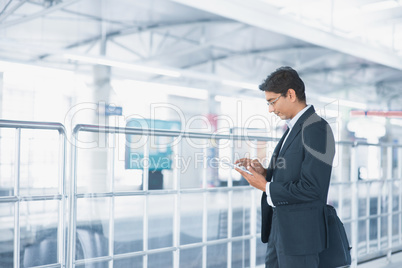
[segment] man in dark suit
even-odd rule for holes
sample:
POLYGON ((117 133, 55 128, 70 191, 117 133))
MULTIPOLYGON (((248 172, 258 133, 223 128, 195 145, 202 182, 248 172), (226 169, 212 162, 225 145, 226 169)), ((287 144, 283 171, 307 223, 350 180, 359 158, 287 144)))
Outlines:
POLYGON ((266 267, 273 268, 314 268, 319 266, 319 253, 325 249, 327 244, 327 223, 324 210, 326 204, 335 149, 334 137, 330 127, 327 122, 316 114, 313 106, 306 104, 305 90, 303 82, 296 71, 289 67, 281 67, 271 74, 267 78, 259 87, 265 94, 270 113, 273 112, 283 120, 287 121, 288 128, 278 143, 273 153, 269 166, 266 170, 258 160, 244 158, 236 161, 236 163, 245 166, 253 175, 237 169, 252 186, 263 191, 261 202, 262 225, 261 238, 264 243, 268 242, 266 258, 266 267))

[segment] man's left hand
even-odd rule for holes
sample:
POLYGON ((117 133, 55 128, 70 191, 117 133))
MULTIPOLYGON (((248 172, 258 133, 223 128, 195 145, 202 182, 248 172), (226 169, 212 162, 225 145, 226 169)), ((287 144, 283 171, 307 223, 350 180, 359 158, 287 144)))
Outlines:
POLYGON ((253 167, 249 166, 247 166, 246 169, 250 171, 252 174, 252 175, 238 168, 235 168, 235 170, 239 172, 249 183, 252 186, 256 188, 261 190, 261 191, 265 192, 266 188, 266 184, 267 182, 263 175, 262 175, 256 171, 253 167))

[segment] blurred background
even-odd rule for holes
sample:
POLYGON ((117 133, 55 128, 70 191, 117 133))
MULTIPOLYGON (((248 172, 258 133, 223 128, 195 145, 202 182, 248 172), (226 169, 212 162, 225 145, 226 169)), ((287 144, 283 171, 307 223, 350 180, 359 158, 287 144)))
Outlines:
POLYGON ((257 88, 270 73, 280 66, 290 66, 298 71, 306 86, 307 101, 331 124, 337 144, 328 203, 334 205, 345 225, 352 248, 353 267, 384 255, 389 263, 402 248, 402 99, 402 0, 306 0, 202 0, 0 0, 0 267, 258 267, 264 263, 265 249, 259 238, 260 227, 259 192, 252 189, 242 177, 224 164, 242 157, 257 158, 266 166, 277 142, 284 132, 285 124, 274 115, 268 114, 264 93, 257 88))

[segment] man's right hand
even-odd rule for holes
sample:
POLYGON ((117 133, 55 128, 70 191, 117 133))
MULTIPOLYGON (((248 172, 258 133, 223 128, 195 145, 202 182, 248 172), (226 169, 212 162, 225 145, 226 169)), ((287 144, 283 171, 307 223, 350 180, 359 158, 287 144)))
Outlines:
POLYGON ((265 169, 259 161, 260 160, 256 159, 242 158, 234 162, 236 163, 234 164, 238 164, 247 168, 249 166, 253 167, 256 172, 264 176, 265 178, 267 170, 265 169))

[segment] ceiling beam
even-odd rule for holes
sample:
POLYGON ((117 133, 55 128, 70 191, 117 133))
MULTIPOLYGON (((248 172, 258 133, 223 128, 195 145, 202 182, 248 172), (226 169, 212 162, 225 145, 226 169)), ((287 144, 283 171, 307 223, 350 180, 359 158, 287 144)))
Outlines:
MULTIPOLYGON (((311 45, 289 45, 291 46, 271 47, 266 47, 262 48, 239 51, 230 52, 224 55, 216 56, 218 57, 213 57, 207 60, 204 60, 192 63, 191 65, 182 66, 181 68, 187 69, 190 68, 211 62, 211 61, 216 62, 222 61, 230 59, 230 60, 238 58, 246 57, 250 56, 266 58, 270 55, 274 54, 283 53, 288 53, 311 50, 316 51, 320 50, 324 51, 324 48, 319 47, 311 45)), ((326 53, 325 55, 327 58, 330 53, 326 53)), ((272 59, 268 59, 266 60, 272 61, 272 59)), ((215 47, 211 47, 212 49, 215 47)))
MULTIPOLYGON (((0 23, 10 16, 11 15, 18 9, 27 2, 25 1, 27 0, 22 0, 10 8, 11 9, 6 12, 4 11, 6 11, 4 8, 3 11, 4 13, 0 13, 0 23)), ((9 3, 11 3, 11 0, 10 1, 9 3)))
POLYGON ((178 52, 178 50, 174 48, 168 51, 165 51, 162 55, 160 54, 149 57, 144 60, 144 62, 159 61, 170 59, 170 60, 180 56, 187 55, 192 53, 196 53, 201 50, 208 48, 214 45, 215 42, 219 41, 237 33, 238 33, 243 30, 249 29, 249 25, 240 24, 240 27, 236 28, 224 33, 221 35, 210 39, 204 42, 199 42, 193 46, 187 49, 179 50, 178 52))
POLYGON ((28 15, 20 19, 13 20, 8 22, 4 22, 0 24, 0 27, 3 29, 16 25, 27 22, 46 15, 75 3, 82 0, 72 0, 63 2, 48 8, 45 8, 42 10, 33 14, 28 15))
MULTIPOLYGON (((233 22, 232 20, 222 19, 215 19, 217 20, 209 19, 200 19, 202 20, 186 21, 181 21, 163 24, 152 24, 144 26, 139 25, 135 26, 126 27, 106 33, 105 37, 107 40, 111 40, 114 38, 119 38, 127 35, 140 34, 161 30, 168 30, 176 28, 174 27, 191 26, 210 24, 223 23, 221 24, 228 23, 232 24, 238 22, 233 22)), ((75 42, 64 47, 64 50, 68 50, 94 43, 98 42, 103 38, 102 34, 94 36, 90 36, 89 38, 75 42)), ((44 59, 52 55, 52 53, 46 53, 37 57, 40 59, 44 59)), ((190 43, 190 40, 177 37, 169 34, 168 36, 183 40, 190 43)), ((198 44, 198 42, 191 40, 191 44, 198 44)))
POLYGON ((205 0, 201 1, 185 0, 170 0, 194 8, 199 9, 241 22, 273 32, 285 35, 300 40, 347 54, 398 69, 402 71, 402 58, 392 51, 376 47, 354 40, 342 37, 325 31, 310 27, 290 18, 280 14, 277 9, 267 4, 257 0, 205 0))

